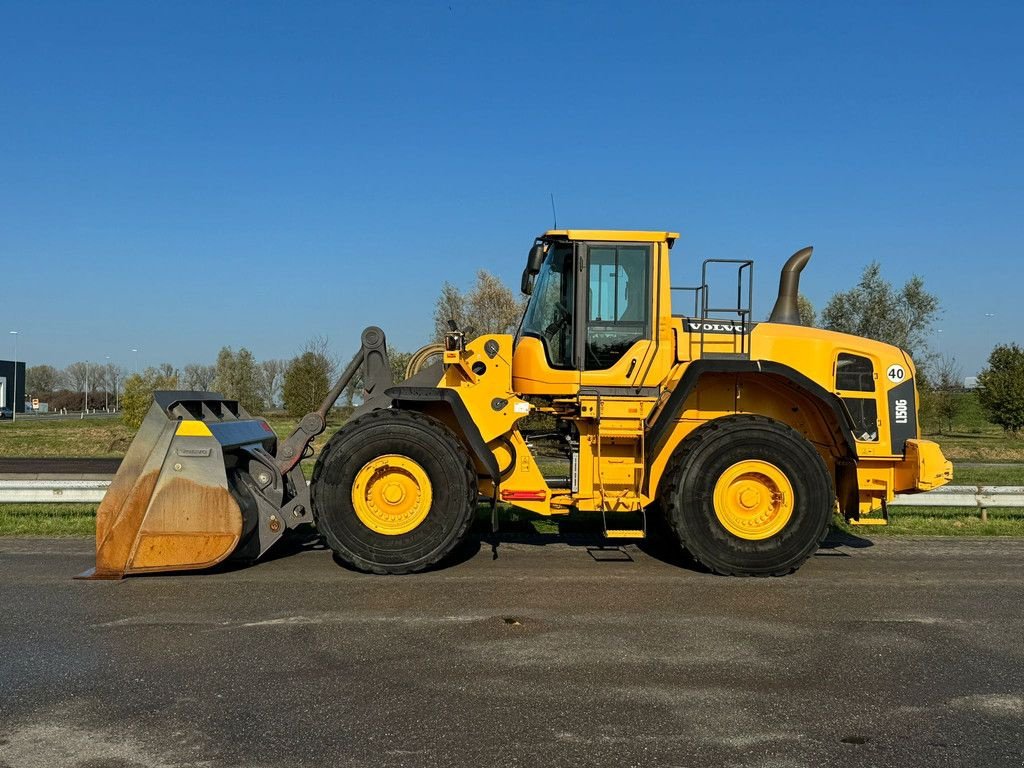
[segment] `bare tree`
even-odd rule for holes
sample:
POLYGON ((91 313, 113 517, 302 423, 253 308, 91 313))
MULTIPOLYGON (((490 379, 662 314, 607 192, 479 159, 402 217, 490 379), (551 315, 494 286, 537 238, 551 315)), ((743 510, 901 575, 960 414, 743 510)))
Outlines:
POLYGON ((436 303, 434 316, 435 326, 434 341, 442 341, 449 328, 449 320, 453 320, 459 328, 473 335, 513 333, 518 325, 525 307, 525 300, 519 298, 494 275, 484 270, 478 270, 474 286, 466 293, 461 293, 457 287, 447 282, 443 284, 441 293, 436 303))
POLYGON ((156 367, 156 371, 161 378, 165 380, 173 380, 179 383, 181 376, 180 371, 170 364, 165 362, 160 364, 156 367))
POLYGON ((26 381, 26 393, 32 396, 44 396, 61 388, 63 375, 53 366, 43 364, 27 368, 25 373, 26 381))
POLYGON ((97 366, 88 362, 80 361, 68 365, 64 370, 64 380, 69 389, 76 392, 84 392, 87 382, 91 382, 95 370, 97 366))
POLYGON ((113 401, 113 405, 117 405, 125 373, 124 369, 119 365, 112 363, 108 363, 104 368, 104 378, 108 388, 108 392, 112 393, 113 401))
POLYGON ((931 410, 949 432, 953 431, 954 423, 963 408, 963 374, 962 369, 953 357, 946 355, 940 355, 936 359, 931 372, 930 391, 927 398, 931 400, 931 410))
POLYGON ((216 368, 214 365, 192 364, 184 366, 182 380, 182 386, 189 390, 202 391, 207 391, 212 388, 216 374, 216 368))
POLYGON ((441 293, 437 301, 434 316, 435 325, 434 336, 434 341, 443 341, 445 334, 450 330, 450 326, 453 322, 459 328, 466 329, 466 299, 456 286, 446 281, 442 286, 441 293))

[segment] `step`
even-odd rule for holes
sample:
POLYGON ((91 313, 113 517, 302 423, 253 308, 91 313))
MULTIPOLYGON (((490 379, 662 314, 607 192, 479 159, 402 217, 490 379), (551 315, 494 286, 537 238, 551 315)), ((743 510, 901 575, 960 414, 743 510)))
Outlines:
POLYGON ((604 531, 605 538, 627 538, 640 539, 645 538, 645 531, 638 529, 609 529, 604 531))

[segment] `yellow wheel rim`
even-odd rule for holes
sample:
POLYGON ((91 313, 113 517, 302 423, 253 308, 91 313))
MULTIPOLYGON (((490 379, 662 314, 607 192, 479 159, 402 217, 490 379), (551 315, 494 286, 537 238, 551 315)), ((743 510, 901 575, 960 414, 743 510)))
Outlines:
POLYGON ((361 522, 373 531, 386 535, 399 535, 409 532, 421 524, 430 510, 432 498, 431 483, 426 473, 418 463, 404 456, 396 454, 386 454, 366 463, 356 475, 352 488, 352 502, 356 513, 361 522))
POLYGON ((759 460, 745 460, 732 465, 719 478, 714 489, 714 509, 719 522, 732 534, 747 540, 763 540, 776 534, 784 528, 791 518, 794 506, 794 496, 792 486, 786 475, 773 464, 759 460))

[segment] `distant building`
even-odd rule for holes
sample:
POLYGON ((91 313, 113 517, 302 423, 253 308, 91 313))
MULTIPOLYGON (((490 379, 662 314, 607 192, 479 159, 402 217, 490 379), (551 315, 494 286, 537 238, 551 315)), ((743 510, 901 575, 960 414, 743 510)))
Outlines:
POLYGON ((25 391, 25 363, 20 361, 16 364, 12 361, 0 360, 0 407, 10 409, 20 413, 24 413, 25 391), (17 381, 17 392, 14 391, 16 377, 17 381), (17 368, 17 375, 15 378, 15 364, 17 368))
POLYGON ((978 376, 967 376, 964 380, 964 385, 965 389, 972 390, 978 387, 978 376))

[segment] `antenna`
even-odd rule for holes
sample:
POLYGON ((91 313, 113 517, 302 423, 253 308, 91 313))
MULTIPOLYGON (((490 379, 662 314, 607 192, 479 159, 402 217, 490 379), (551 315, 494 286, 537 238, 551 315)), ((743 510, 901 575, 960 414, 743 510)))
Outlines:
POLYGON ((557 229, 557 217, 553 192, 550 193, 551 204, 553 217, 553 229, 557 229))

